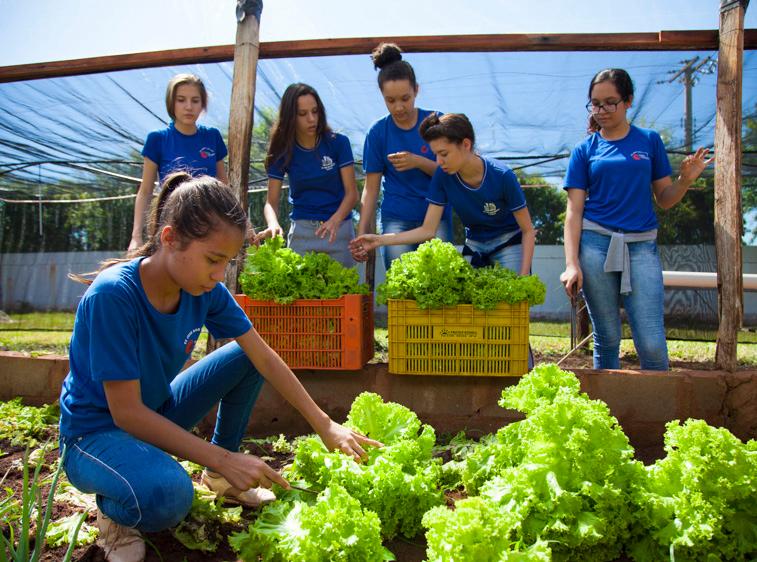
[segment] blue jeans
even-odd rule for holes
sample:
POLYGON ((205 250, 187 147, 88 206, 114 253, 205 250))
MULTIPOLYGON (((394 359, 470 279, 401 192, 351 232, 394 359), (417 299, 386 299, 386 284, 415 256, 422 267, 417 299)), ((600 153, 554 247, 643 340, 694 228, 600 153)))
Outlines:
MULTIPOLYGON (((414 229, 422 226, 423 221, 409 221, 382 217, 381 221, 382 233, 386 234, 391 233, 399 233, 414 229)), ((382 248, 385 270, 388 271, 393 261, 398 258, 404 253, 416 250, 419 244, 410 244, 408 245, 399 245, 383 246, 382 248)), ((442 218, 436 233, 436 237, 448 242, 453 242, 453 237, 452 220, 450 215, 449 219, 442 218)))
POLYGON ((351 254, 348 247, 349 243, 355 236, 352 218, 350 217, 342 222, 337 232, 337 237, 333 243, 329 243, 328 238, 322 239, 315 235, 315 231, 322 225, 322 221, 300 219, 291 221, 290 229, 287 238, 287 246, 298 254, 303 255, 309 251, 325 253, 348 268, 355 267, 356 263, 351 254))
POLYGON ((631 266, 631 276, 632 292, 627 295, 620 295, 620 272, 604 273, 604 263, 611 237, 591 231, 583 230, 581 237, 579 258, 583 275, 583 291, 594 330, 594 367, 601 369, 619 369, 619 351, 621 336, 621 324, 620 311, 621 303, 626 312, 642 370, 668 370, 668 357, 664 325, 664 288, 656 241, 637 242, 628 244, 631 266))
MULTIPOLYGON (((522 258, 522 244, 518 243, 504 248, 489 256, 491 263, 498 263, 503 267, 514 271, 520 273, 522 258)), ((466 245, 474 251, 487 254, 513 236, 513 233, 506 233, 495 238, 484 242, 466 239, 466 245)), ((470 263, 472 256, 465 256, 466 260, 470 263)))
MULTIPOLYGON (((95 494, 99 509, 117 523, 149 532, 156 532, 176 525, 186 516, 192 506, 193 490, 191 479, 182 467, 166 452, 118 428, 74 438, 62 438, 67 450, 64 466, 69 481, 82 492, 95 494)), ((231 451, 237 451, 248 422, 252 408, 262 386, 263 379, 235 341, 215 351, 179 374, 171 383, 172 397, 157 412, 189 431, 220 401, 212 443, 231 451)))

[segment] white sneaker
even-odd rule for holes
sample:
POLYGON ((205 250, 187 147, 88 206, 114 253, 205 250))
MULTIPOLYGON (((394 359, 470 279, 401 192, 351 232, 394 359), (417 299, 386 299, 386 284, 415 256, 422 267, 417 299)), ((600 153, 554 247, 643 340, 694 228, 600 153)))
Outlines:
POLYGON ((105 559, 109 562, 144 562, 146 552, 145 543, 140 532, 136 529, 118 524, 97 509, 97 523, 100 533, 97 543, 105 552, 105 559))
POLYGON ((270 490, 262 487, 254 488, 244 491, 240 491, 233 487, 224 477, 219 474, 204 470, 201 477, 201 482, 218 496, 222 496, 229 502, 243 505, 247 507, 257 508, 275 501, 276 497, 274 493, 270 490))

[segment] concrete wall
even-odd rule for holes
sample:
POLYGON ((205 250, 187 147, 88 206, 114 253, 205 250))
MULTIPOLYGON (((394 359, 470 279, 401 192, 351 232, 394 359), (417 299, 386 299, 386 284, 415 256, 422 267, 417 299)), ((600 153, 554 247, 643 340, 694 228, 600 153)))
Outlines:
MULTIPOLYGON (((28 308, 39 310, 74 310, 85 287, 68 279, 68 272, 78 273, 96 270, 102 260, 116 256, 111 252, 63 252, 57 253, 0 254, 0 310, 13 311, 28 308)), ((569 320, 570 305, 559 282, 559 276, 564 268, 563 246, 537 246, 532 270, 548 285, 545 304, 531 308, 531 318, 569 320)), ((713 290, 693 290, 667 289, 666 294, 666 314, 670 317, 692 319, 696 322, 717 323, 717 292, 713 290)), ((715 252, 713 246, 662 246, 660 251, 664 269, 678 271, 715 271, 715 252)), ((747 292, 744 296, 745 325, 757 325, 757 292, 747 292)), ((757 247, 743 247, 743 273, 757 273, 757 247)), ((376 261, 376 285, 384 281, 385 275, 382 259, 376 261)), ((376 312, 379 319, 386 316, 385 307, 378 307, 376 312)))
MULTIPOLYGON (((605 401, 619 421, 634 446, 640 449, 660 449, 666 423, 674 419, 700 418, 715 426, 726 427, 742 439, 757 438, 757 370, 729 373, 717 371, 679 371, 668 373, 632 371, 577 370, 583 389, 593 398, 605 401)), ((456 432, 464 429, 473 434, 489 433, 521 417, 519 413, 502 409, 496 404, 503 388, 518 382, 518 377, 400 376, 388 374, 386 364, 370 364, 360 371, 348 372, 320 371, 298 371, 297 376, 317 403, 336 421, 343 421, 354 398, 362 391, 377 392, 387 400, 403 404, 415 411, 423 421, 434 426, 438 432, 456 432)), ((67 358, 59 356, 31 358, 8 352, 0 354, 0 401, 22 396, 30 404, 50 403, 58 398, 62 381, 68 370, 67 358)), ((260 436, 282 433, 290 435, 307 433, 311 431, 304 419, 269 385, 264 385, 248 426, 249 433, 260 436)), ((214 416, 210 413, 202 423, 205 428, 212 427, 214 416)))

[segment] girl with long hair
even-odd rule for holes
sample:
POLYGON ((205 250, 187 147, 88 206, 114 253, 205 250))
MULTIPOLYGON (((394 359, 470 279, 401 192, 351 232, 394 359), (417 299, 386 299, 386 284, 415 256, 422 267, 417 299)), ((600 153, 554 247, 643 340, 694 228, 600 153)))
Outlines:
POLYGON ((96 494, 101 543, 110 562, 140 562, 146 551, 141 532, 155 532, 178 524, 191 509, 193 494, 192 480, 172 455, 206 466, 201 479, 212 491, 252 508, 273 500, 272 482, 288 488, 288 482, 258 457, 237 452, 257 397, 265 380, 304 416, 330 450, 339 450, 358 460, 365 457, 364 445, 381 445, 335 423, 319 408, 280 357, 260 337, 222 282, 227 264, 239 254, 249 229, 247 217, 231 190, 215 178, 178 173, 167 177, 153 211, 148 242, 123 259, 105 262, 79 303, 70 345, 70 369, 61 391, 61 449, 65 451, 64 468, 71 483, 83 492, 96 494), (184 370, 203 326, 217 339, 235 339, 184 370), (219 402, 214 435, 209 443, 190 431, 219 402))

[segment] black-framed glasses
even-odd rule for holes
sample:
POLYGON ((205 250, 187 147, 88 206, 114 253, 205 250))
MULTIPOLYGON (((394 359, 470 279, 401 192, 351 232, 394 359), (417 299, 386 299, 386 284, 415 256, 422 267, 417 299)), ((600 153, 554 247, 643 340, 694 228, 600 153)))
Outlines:
POLYGON ((603 108, 606 113, 612 113, 616 112, 617 108, 624 100, 619 100, 616 102, 596 103, 592 102, 588 102, 585 106, 588 112, 594 114, 598 114, 603 108))

